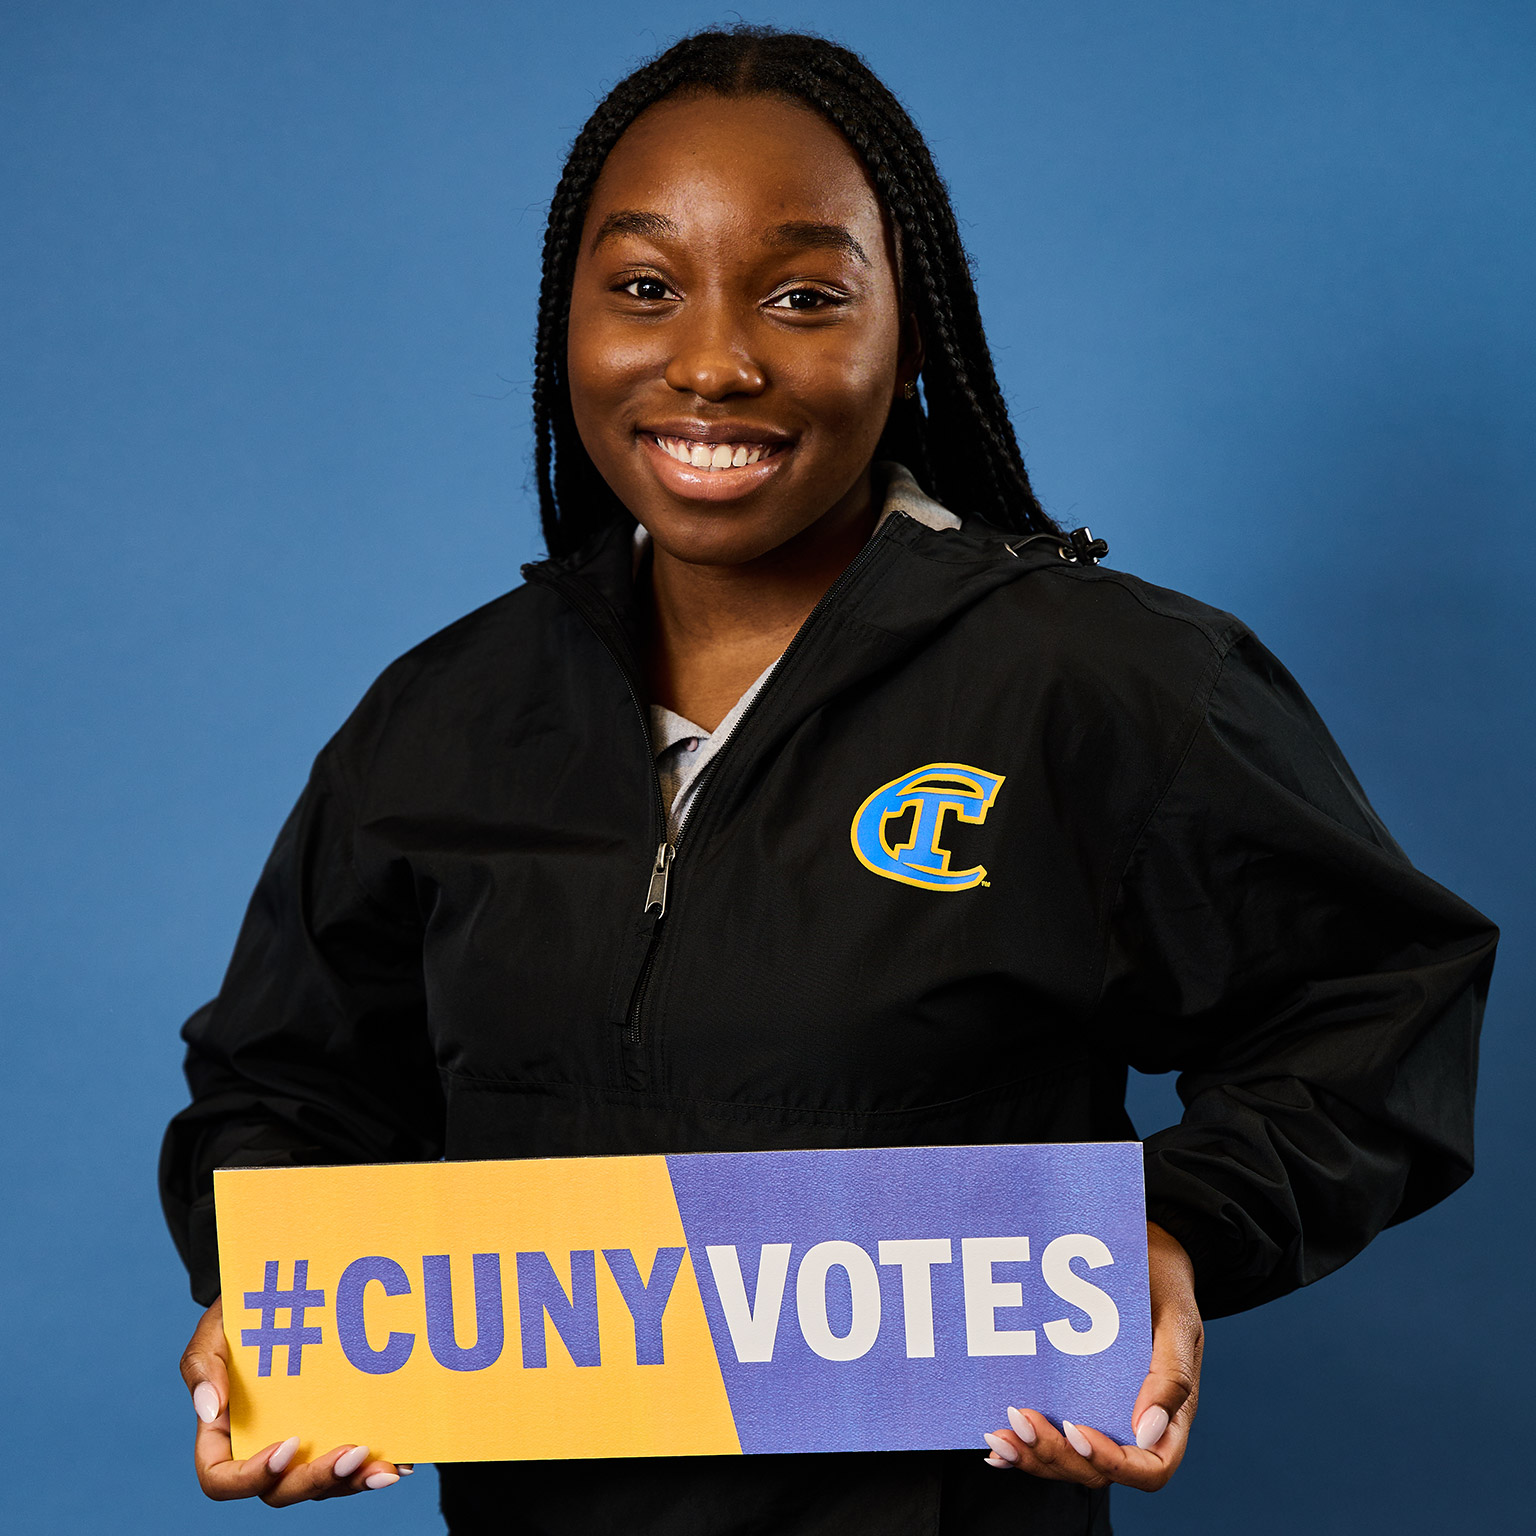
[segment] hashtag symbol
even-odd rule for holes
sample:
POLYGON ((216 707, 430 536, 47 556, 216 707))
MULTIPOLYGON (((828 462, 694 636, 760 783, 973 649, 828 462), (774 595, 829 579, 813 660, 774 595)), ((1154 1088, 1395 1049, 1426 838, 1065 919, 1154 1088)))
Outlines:
POLYGON ((303 1345, 321 1343, 321 1328, 303 1325, 308 1308, 324 1306, 325 1291, 307 1288, 307 1259, 294 1262, 292 1289, 279 1289, 279 1260, 266 1261, 263 1289, 244 1292, 245 1308, 261 1312, 260 1327, 242 1329, 242 1345, 259 1346, 258 1377, 271 1376, 273 1348, 287 1346, 287 1375, 300 1375, 303 1345), (278 1311, 288 1311, 290 1319, 289 1325, 280 1327, 276 1320, 278 1311))

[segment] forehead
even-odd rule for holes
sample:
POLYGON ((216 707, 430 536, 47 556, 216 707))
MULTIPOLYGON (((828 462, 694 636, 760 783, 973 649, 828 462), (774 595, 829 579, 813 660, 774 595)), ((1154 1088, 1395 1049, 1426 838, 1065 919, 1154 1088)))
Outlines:
POLYGON ((658 212, 701 234, 709 227, 728 226, 738 233, 785 220, 803 220, 845 225, 874 258, 884 244, 885 217, 865 166, 838 130, 813 110, 797 102, 776 96, 723 97, 711 92, 672 97, 649 108, 632 123, 610 153, 597 181, 586 217, 586 239, 616 208, 658 212))

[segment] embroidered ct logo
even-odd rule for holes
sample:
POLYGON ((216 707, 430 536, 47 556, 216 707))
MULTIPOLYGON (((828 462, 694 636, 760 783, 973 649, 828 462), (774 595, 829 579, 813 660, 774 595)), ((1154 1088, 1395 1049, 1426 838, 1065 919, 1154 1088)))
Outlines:
POLYGON ((939 845, 943 817, 948 810, 965 822, 982 823, 1006 778, 958 763, 933 763, 881 786, 860 807, 851 825, 851 843, 856 856, 867 869, 884 877, 929 890, 956 891, 980 886, 988 872, 981 866, 961 871, 950 870, 950 853, 939 845), (886 832, 890 822, 916 807, 910 840, 893 846, 886 832))

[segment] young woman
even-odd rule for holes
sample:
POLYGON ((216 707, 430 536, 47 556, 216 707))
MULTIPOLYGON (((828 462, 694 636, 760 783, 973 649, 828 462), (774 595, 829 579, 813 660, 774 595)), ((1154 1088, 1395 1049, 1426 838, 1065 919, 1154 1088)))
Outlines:
POLYGON ((1125 1071, 1181 1069, 1185 1119, 1145 1144, 1155 1353, 1134 1413, 1135 1446, 1001 1402, 988 1452, 443 1466, 443 1507, 452 1532, 1083 1532, 1108 1530, 1107 1485, 1159 1488, 1181 1461, 1195 1407, 1204 1316, 1247 1308, 1321 1276, 1469 1175, 1473 1043, 1495 939, 1482 917, 1413 869, 1381 826, 1326 731, 1281 665, 1232 617, 1099 566, 1087 533, 1065 538, 1034 500, 1000 396, 946 191, 910 118, 856 57, 820 39, 742 28, 689 37, 615 87, 577 138, 550 211, 537 342, 535 410, 547 560, 525 582, 390 667, 323 753, 261 879, 221 994, 186 1027, 193 1103, 170 1127, 162 1171, 167 1211, 206 1312, 182 1364, 198 1412, 197 1471, 207 1493, 283 1504, 388 1485, 398 1470, 353 1446, 298 1464, 293 1440, 233 1462, 210 1189, 216 1165, 1126 1138, 1125 1071), (971 819, 922 815, 925 775, 984 777, 992 797, 971 819), (861 832, 860 807, 903 784, 917 796, 901 841, 861 832))

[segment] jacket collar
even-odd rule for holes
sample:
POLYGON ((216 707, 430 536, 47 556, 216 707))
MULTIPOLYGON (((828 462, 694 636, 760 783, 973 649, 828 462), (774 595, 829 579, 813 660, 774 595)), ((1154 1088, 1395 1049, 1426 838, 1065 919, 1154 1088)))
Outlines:
MULTIPOLYGON (((879 466, 886 476, 884 508, 874 534, 814 611, 784 657, 799 674, 799 656, 808 650, 816 653, 815 680, 805 699, 822 699, 896 659, 990 593, 1042 567, 1061 564, 1061 546, 1054 540, 1022 541, 975 520, 963 521, 925 495, 905 467, 893 462, 879 466), (837 630, 839 642, 828 649, 823 636, 837 630)), ((634 681, 639 676, 633 521, 625 517, 608 525, 572 556, 528 564, 522 571, 528 581, 555 589, 589 621, 634 681)))

